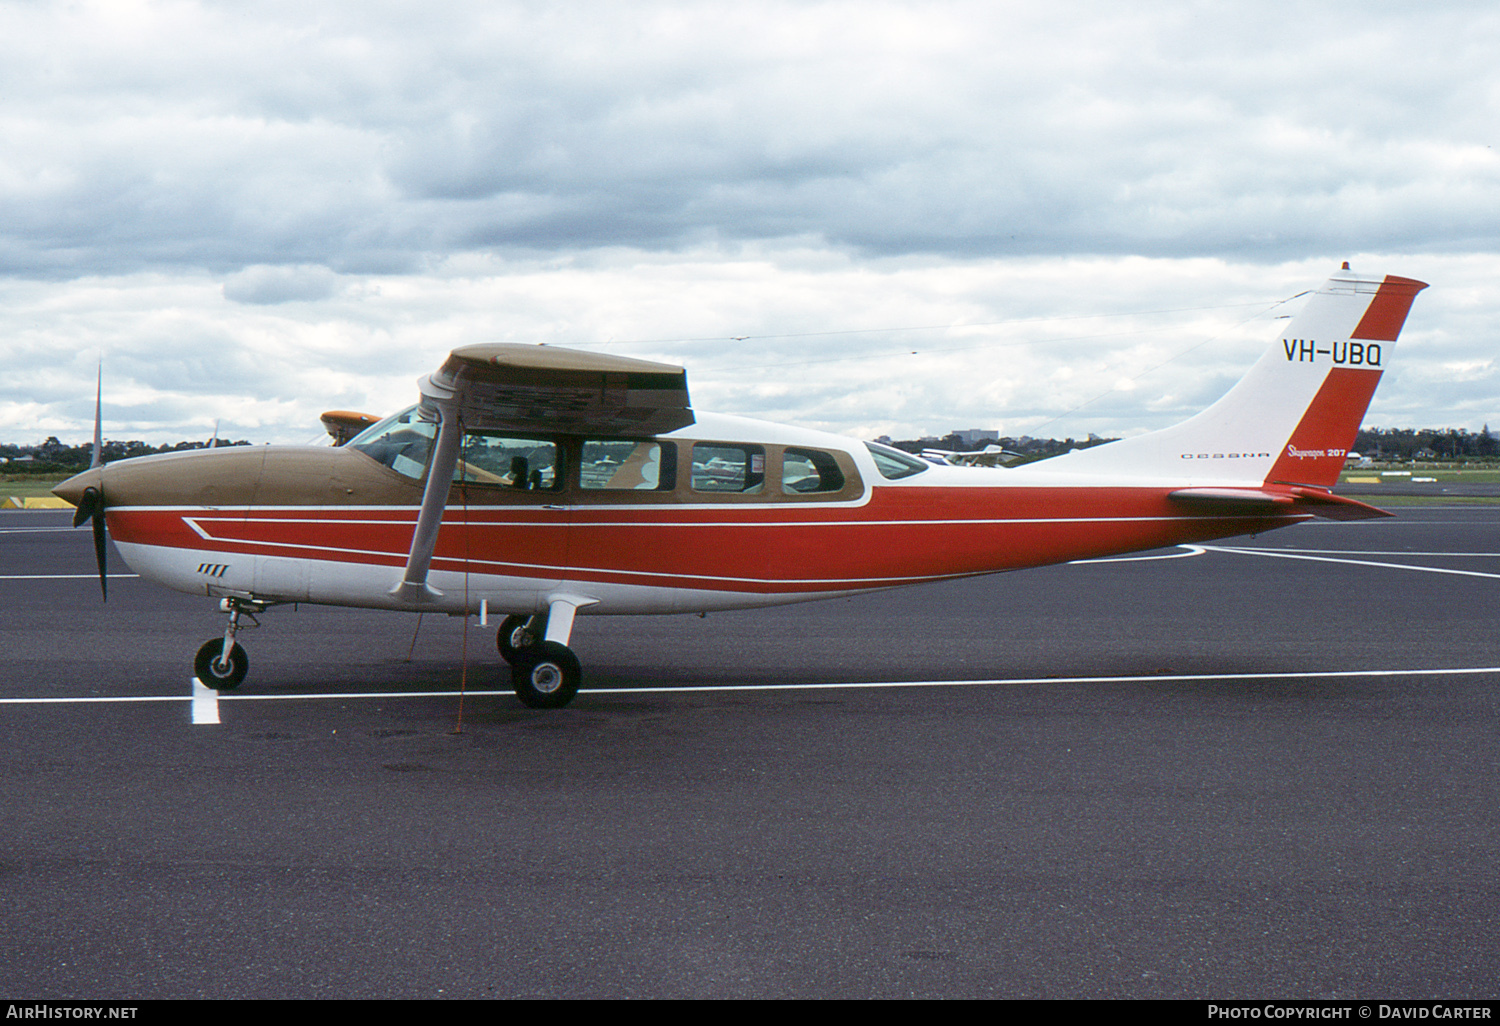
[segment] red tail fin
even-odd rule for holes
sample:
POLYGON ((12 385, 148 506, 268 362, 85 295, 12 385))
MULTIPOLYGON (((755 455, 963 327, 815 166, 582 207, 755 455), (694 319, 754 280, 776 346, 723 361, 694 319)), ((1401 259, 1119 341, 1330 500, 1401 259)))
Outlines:
MULTIPOLYGON (((1336 483, 1383 372, 1379 369, 1339 366, 1332 367, 1266 477, 1266 483, 1303 484, 1330 488, 1336 483)), ((1363 342, 1394 342, 1398 337, 1417 292, 1426 287, 1423 282, 1387 275, 1346 344, 1342 343, 1349 363, 1359 364, 1368 348, 1363 342)))

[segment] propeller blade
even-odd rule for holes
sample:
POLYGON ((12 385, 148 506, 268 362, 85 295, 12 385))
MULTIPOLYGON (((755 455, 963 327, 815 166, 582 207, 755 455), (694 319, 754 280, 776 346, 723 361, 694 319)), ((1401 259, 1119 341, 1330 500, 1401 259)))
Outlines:
MULTIPOLYGON (((87 487, 80 496, 73 520, 73 527, 78 527, 87 520, 92 520, 93 537, 101 589, 102 600, 107 602, 107 540, 101 477, 101 487, 87 487)), ((96 395, 96 412, 92 455, 90 466, 91 470, 102 468, 102 358, 99 367, 96 395)))
POLYGON ((107 557, 107 543, 103 496, 101 490, 92 486, 85 489, 79 499, 73 522, 75 528, 88 520, 92 520, 93 538, 103 600, 107 601, 106 565, 107 557))
POLYGON ((90 465, 90 469, 103 466, 102 453, 102 360, 101 358, 98 374, 98 381, 96 395, 96 417, 94 431, 93 448, 90 465))
POLYGON ((93 537, 100 582, 102 601, 107 601, 107 544, 105 518, 102 507, 96 512, 93 518, 93 537))

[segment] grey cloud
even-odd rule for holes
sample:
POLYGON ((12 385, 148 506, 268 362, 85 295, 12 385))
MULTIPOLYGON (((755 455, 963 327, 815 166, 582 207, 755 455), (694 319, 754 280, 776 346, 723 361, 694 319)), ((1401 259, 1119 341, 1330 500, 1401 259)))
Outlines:
POLYGON ((263 305, 278 304, 293 301, 313 301, 328 298, 336 294, 340 287, 339 277, 327 268, 319 266, 298 266, 284 267, 257 265, 231 275, 223 283, 223 295, 233 302, 263 305))
MULTIPOLYGON (((1448 251, 1495 245, 1500 223, 1500 165, 1492 149, 1500 75, 1487 57, 1500 39, 1500 21, 1465 4, 1372 7, 1356 22, 1296 5, 1226 5, 1182 15, 1180 5, 1087 5, 1065 26, 1044 8, 991 9, 987 4, 770 4, 733 16, 718 5, 457 6, 446 19, 421 19, 399 8, 329 7, 312 20, 293 6, 202 7, 194 19, 151 8, 150 30, 116 41, 61 14, 30 10, 0 46, 8 150, 0 165, 0 270, 37 277, 195 266, 226 274, 259 265, 321 265, 339 270, 407 270, 464 250, 572 251, 597 246, 679 247, 699 240, 814 237, 872 254, 1222 254, 1260 260, 1371 248, 1448 251)), ((277 287, 226 284, 226 295, 265 303, 277 287)))
MULTIPOLYGON (((0 341, 11 366, 45 367, 53 351, 105 352, 107 372, 141 385, 132 410, 178 411, 160 396, 190 396, 208 416, 315 428, 320 401, 357 407, 374 377, 381 407, 410 398, 412 380, 454 344, 506 336, 578 344, 606 339, 771 334, 1159 307, 1284 295, 1358 253, 1406 254, 1390 271, 1424 277, 1423 264, 1473 285, 1472 310, 1461 323, 1435 287, 1419 308, 1421 324, 1452 323, 1435 353, 1491 353, 1493 258, 1499 243, 1500 14, 1474 3, 1315 5, 1288 2, 1007 4, 972 2, 543 3, 452 2, 439 18, 410 5, 247 3, 0 6, 0 341), (1077 260, 1094 268, 1085 281, 1042 273, 1025 289, 976 283, 976 268, 999 281, 1077 260), (897 287, 902 267, 932 269, 932 279, 897 287), (1293 286, 1275 266, 1301 260, 1293 286)), ((882 392, 817 388, 795 374, 783 392, 734 391, 749 365, 803 360, 811 343, 802 336, 737 357, 720 385, 712 377, 729 355, 680 346, 697 385, 739 410, 837 426, 869 422, 888 398, 887 423, 920 424, 935 411, 1044 419, 1101 392, 1126 371, 1085 351, 1002 349, 973 357, 1024 382, 953 400, 954 370, 910 381, 907 338, 824 340, 839 381, 869 362, 902 386, 882 392), (1073 383, 1046 377, 1062 362, 1079 370, 1073 383)), ((1196 407, 1226 377, 1221 355, 1152 387, 1099 399, 1058 431, 1144 425, 1196 407)), ((1471 409, 1480 423, 1494 372, 1451 373, 1445 364, 1430 379, 1390 378, 1378 398, 1392 409, 1471 409)), ((91 396, 92 355, 55 388, 43 382, 0 394, 0 417, 26 424, 32 396, 91 396)))

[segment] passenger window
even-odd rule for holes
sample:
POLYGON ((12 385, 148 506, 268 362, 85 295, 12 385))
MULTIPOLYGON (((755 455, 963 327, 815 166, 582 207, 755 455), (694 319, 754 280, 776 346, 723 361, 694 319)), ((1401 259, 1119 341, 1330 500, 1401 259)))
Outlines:
POLYGON ((532 491, 552 491, 561 487, 558 446, 552 441, 483 434, 465 434, 454 474, 454 481, 510 489, 532 491))
POLYGON ((585 440, 582 446, 580 480, 581 488, 595 490, 644 490, 671 491, 675 486, 675 445, 653 441, 585 440))
POLYGON ((784 451, 782 466, 782 486, 784 491, 798 493, 820 493, 840 491, 844 487, 845 478, 832 454, 824 451, 789 448, 784 451))
POLYGON ((765 455, 762 447, 746 445, 695 444, 692 451, 692 487, 694 491, 727 493, 758 494, 762 490, 765 471, 765 455))

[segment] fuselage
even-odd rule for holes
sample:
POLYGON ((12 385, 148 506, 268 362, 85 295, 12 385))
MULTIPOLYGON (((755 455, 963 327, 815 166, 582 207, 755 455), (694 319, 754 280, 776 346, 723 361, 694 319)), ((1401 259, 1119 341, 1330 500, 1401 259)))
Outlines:
POLYGON ((1169 495, 1182 487, 1245 482, 1204 476, 1145 479, 1070 472, 1066 458, 1013 468, 948 468, 835 435, 740 418, 699 414, 692 426, 654 437, 466 434, 427 579, 435 593, 414 604, 392 593, 410 550, 423 492, 426 452, 420 423, 397 414, 344 447, 235 447, 129 460, 87 472, 58 488, 65 498, 94 483, 103 492, 109 532, 135 572, 183 592, 268 603, 305 602, 384 608, 534 613, 560 592, 587 597, 590 614, 699 612, 801 601, 1256 533, 1308 519, 1304 508, 1200 507, 1169 495))

